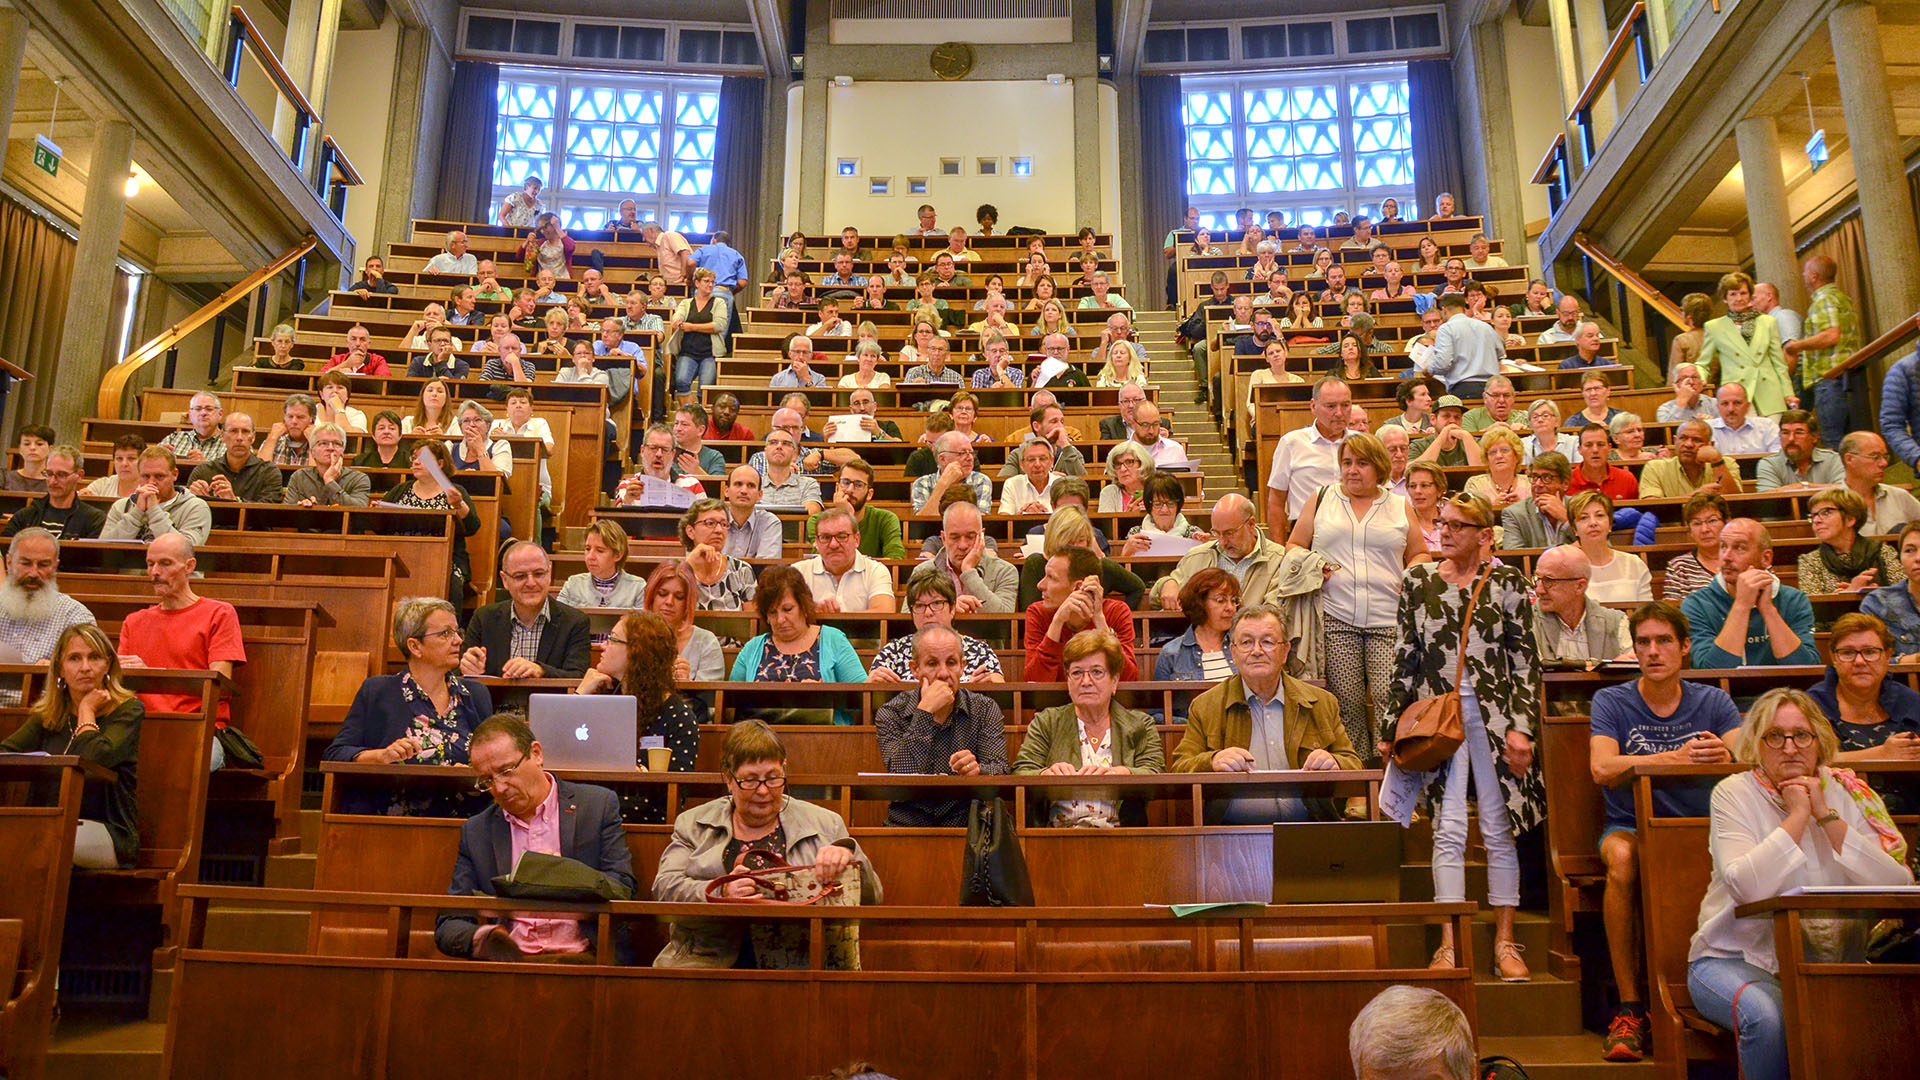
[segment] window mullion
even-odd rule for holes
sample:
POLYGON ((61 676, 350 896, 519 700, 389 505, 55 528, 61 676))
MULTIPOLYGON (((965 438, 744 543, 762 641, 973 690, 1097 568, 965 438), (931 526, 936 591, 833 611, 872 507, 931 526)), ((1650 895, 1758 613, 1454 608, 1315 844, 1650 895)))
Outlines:
POLYGON ((669 203, 673 193, 674 135, 680 103, 677 85, 669 80, 662 91, 662 105, 659 140, 656 152, 658 156, 658 181, 656 185, 656 218, 665 226, 669 224, 671 217, 669 203))

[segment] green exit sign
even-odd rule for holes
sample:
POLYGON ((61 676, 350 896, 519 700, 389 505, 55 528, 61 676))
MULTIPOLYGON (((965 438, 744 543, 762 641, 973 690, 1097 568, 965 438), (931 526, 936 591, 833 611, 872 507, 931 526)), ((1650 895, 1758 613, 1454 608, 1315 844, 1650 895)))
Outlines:
POLYGON ((33 151, 33 164, 51 176, 57 176, 62 155, 59 147, 44 135, 36 136, 36 142, 33 151))

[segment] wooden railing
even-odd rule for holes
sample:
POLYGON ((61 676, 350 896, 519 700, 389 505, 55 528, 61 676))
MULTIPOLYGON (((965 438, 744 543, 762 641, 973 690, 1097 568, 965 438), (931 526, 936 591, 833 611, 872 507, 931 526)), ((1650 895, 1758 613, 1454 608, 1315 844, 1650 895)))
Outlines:
POLYGON ((1834 366, 1823 376, 1830 379, 1837 378, 1891 352, 1920 334, 1920 312, 1906 317, 1875 339, 1854 352, 1849 359, 1834 366))
POLYGON ((1640 82, 1644 83, 1650 74, 1653 60, 1651 35, 1644 2, 1636 2, 1627 12, 1601 60, 1573 105, 1566 119, 1579 129, 1583 167, 1591 162, 1596 153, 1599 139, 1594 130, 1593 106, 1610 86, 1619 67, 1630 49, 1636 57, 1640 82))
POLYGON ((322 139, 319 174, 316 191, 321 194, 336 219, 343 219, 348 186, 360 186, 364 181, 332 136, 328 135, 322 139))
MULTIPOLYGON (((282 271, 302 261, 318 244, 318 239, 311 234, 273 261, 255 271, 202 307, 141 346, 119 363, 109 369, 103 377, 97 399, 95 416, 116 417, 121 415, 123 396, 128 383, 139 371, 154 360, 165 357, 170 371, 175 360, 180 342, 200 327, 219 316, 229 307, 264 285, 282 271)), ((216 360, 219 348, 219 327, 224 324, 216 324, 216 360)))
POLYGON ((1571 169, 1568 157, 1566 136, 1564 132, 1556 136, 1532 177, 1530 183, 1547 186, 1551 214, 1556 214, 1568 195, 1571 178, 1571 169))
POLYGON ((1593 242, 1585 233, 1575 233, 1573 245, 1592 262, 1618 281, 1637 298, 1657 311, 1675 326, 1684 330, 1687 326, 1680 308, 1637 273, 1593 242))
POLYGON ((303 170, 308 133, 320 116, 296 85, 265 38, 260 33, 241 6, 235 5, 230 8, 230 31, 222 74, 229 85, 238 88, 243 50, 249 50, 281 94, 296 110, 291 144, 288 150, 289 157, 296 170, 303 170))

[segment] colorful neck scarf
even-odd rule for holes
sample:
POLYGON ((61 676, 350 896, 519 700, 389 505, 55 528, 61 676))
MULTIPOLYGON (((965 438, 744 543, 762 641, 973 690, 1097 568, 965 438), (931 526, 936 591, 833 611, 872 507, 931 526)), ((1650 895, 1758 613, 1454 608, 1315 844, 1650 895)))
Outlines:
POLYGON ((1760 313, 1754 309, 1750 308, 1743 311, 1736 312, 1729 310, 1728 316, 1740 330, 1744 338, 1750 341, 1753 336, 1757 318, 1760 313))
MULTIPOLYGON (((1907 845, 1903 835, 1893 821, 1881 797, 1852 770, 1823 766, 1820 770, 1821 780, 1831 779, 1850 795, 1869 828, 1873 831, 1883 851, 1898 862, 1906 862, 1907 845)), ((1757 767, 1752 774, 1777 810, 1786 813, 1784 801, 1775 786, 1757 767)))

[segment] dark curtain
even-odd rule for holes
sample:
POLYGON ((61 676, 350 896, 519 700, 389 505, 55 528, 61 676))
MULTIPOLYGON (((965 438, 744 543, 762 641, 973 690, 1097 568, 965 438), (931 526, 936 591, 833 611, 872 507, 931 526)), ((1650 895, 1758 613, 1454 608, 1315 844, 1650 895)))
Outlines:
MULTIPOLYGON (((74 240, 13 199, 0 196, 0 356, 36 376, 32 381, 13 381, 4 403, 4 416, 0 418, 9 446, 19 425, 48 417, 52 395, 52 373, 60 358, 61 333, 76 249, 74 240)), ((79 431, 59 433, 62 439, 78 441, 79 431)))
POLYGON ((1464 176, 1451 60, 1444 59, 1410 61, 1407 66, 1413 165, 1419 216, 1430 215, 1440 192, 1454 193, 1459 213, 1484 213, 1487 208, 1466 206, 1460 198, 1464 176))
POLYGON ((1157 241, 1163 229, 1176 229, 1181 222, 1186 199, 1187 170, 1186 141, 1183 119, 1183 99, 1179 76, 1143 75, 1137 78, 1140 128, 1140 163, 1142 217, 1149 234, 1157 241))
POLYGON ((730 233, 732 246, 741 251, 749 267, 758 266, 753 248, 761 216, 762 148, 763 144, 765 80, 759 77, 729 76, 722 79, 716 137, 714 164, 709 200, 709 231, 725 230, 730 233))
POLYGON ((438 219, 479 223, 491 221, 494 159, 497 145, 499 67, 492 63, 461 61, 455 63, 442 147, 439 183, 433 210, 438 219))

